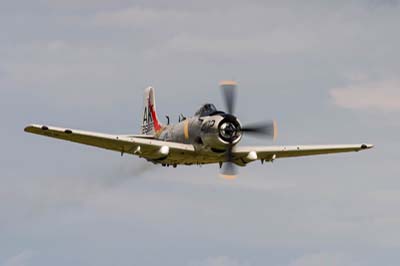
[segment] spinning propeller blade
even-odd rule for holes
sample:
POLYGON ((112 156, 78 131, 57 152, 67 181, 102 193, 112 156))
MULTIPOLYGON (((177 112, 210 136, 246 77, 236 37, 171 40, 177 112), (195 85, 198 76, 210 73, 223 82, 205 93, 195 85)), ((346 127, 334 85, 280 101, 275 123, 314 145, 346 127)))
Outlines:
POLYGON ((260 136, 264 136, 274 139, 272 140, 276 140, 277 136, 277 125, 276 121, 269 121, 271 122, 252 124, 250 124, 246 126, 242 127, 241 131, 243 132, 252 134, 260 136))
POLYGON ((223 92, 226 109, 228 114, 233 114, 234 112, 235 103, 236 95, 236 89, 237 83, 233 81, 222 81, 220 84, 221 87, 223 92))
POLYGON ((236 177, 236 175, 237 171, 236 166, 233 162, 233 155, 232 150, 232 146, 231 144, 226 152, 226 162, 224 162, 222 167, 221 176, 226 179, 232 179, 236 177))

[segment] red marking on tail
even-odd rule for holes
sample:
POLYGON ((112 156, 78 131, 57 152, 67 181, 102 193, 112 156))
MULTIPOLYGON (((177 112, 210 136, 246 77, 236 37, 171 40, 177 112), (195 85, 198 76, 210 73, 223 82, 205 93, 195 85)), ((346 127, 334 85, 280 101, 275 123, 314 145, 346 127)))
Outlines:
POLYGON ((148 104, 152 118, 155 131, 158 132, 161 128, 161 127, 158 121, 156 113, 153 106, 150 101, 150 97, 149 96, 148 103, 148 104))

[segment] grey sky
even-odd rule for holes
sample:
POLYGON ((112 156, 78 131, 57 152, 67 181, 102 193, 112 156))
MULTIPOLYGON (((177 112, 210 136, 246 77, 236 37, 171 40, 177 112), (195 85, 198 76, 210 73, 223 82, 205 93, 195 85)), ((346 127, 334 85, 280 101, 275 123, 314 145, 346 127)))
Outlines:
MULTIPOLYGON (((400 65, 399 46, 400 5, 398 1, 310 1, 306 4, 295 1, 165 1, 42 0, 38 1, 0 1, 0 117, 2 122, 0 164, 0 265, 161 265, 217 266, 270 265, 284 266, 325 265, 397 265, 399 260, 400 236, 400 182, 399 159, 400 65), (216 166, 169 169, 150 166, 136 158, 115 153, 25 134, 22 127, 32 122, 114 133, 137 133, 140 124, 143 89, 149 85, 155 86, 158 111, 162 117, 168 113, 175 122, 180 112, 190 116, 202 102, 212 102, 222 108, 221 94, 217 85, 219 80, 233 78, 239 82, 238 115, 241 121, 252 122, 264 119, 277 118, 280 132, 277 144, 374 143, 377 148, 364 153, 281 160, 265 165, 255 164, 240 170, 240 178, 232 181, 220 180, 216 166)), ((264 139, 244 139, 245 143, 272 144, 264 139)))

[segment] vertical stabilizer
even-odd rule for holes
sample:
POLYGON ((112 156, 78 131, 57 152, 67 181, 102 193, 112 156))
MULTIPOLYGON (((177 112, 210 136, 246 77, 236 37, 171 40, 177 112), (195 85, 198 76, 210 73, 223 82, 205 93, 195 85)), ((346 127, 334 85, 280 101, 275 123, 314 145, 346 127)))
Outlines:
POLYGON ((142 124, 142 134, 151 135, 153 135, 160 131, 161 127, 161 125, 159 122, 156 111, 155 98, 154 88, 152 87, 148 87, 145 89, 144 100, 144 108, 142 124))

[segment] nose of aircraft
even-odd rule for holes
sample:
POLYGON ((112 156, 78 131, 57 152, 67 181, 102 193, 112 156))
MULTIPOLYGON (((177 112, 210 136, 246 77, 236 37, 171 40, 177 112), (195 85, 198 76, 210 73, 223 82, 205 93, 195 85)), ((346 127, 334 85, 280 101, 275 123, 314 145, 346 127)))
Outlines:
POLYGON ((222 140, 226 141, 231 144, 235 142, 240 136, 241 132, 241 127, 240 123, 236 117, 232 115, 226 114, 219 124, 219 134, 222 140))

